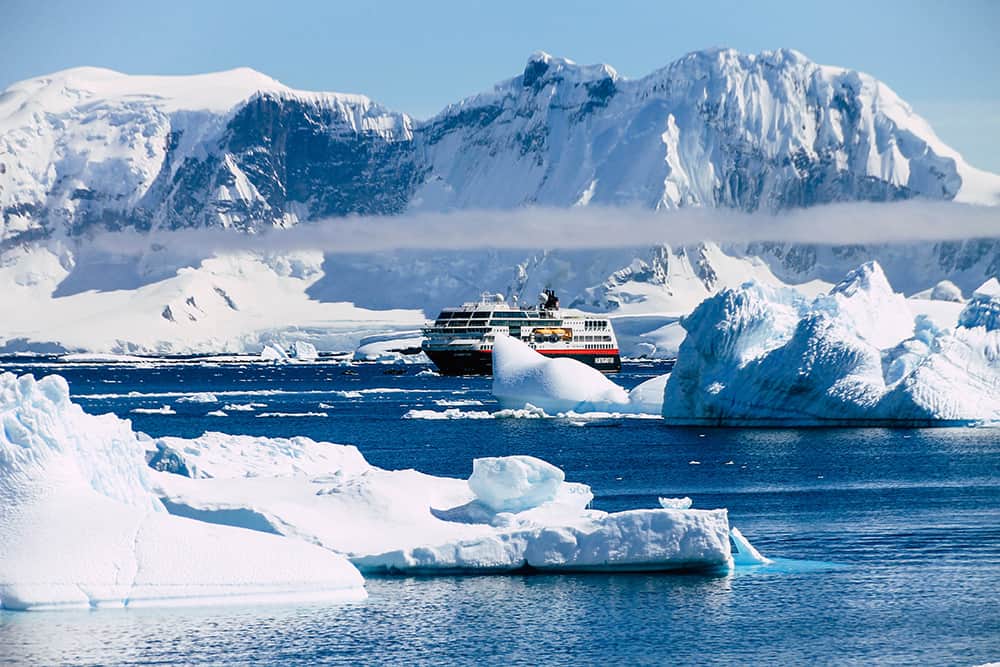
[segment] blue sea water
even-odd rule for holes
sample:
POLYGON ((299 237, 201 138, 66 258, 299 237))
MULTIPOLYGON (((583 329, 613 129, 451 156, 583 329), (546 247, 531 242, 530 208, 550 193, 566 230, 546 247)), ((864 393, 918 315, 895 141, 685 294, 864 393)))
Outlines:
MULTIPOLYGON (((776 565, 719 576, 666 574, 395 577, 368 579, 369 600, 357 604, 0 614, 0 664, 426 664, 836 664, 859 663, 970 665, 1000 659, 1000 429, 989 427, 915 430, 861 429, 764 430, 670 428, 655 420, 626 419, 589 427, 563 419, 431 420, 401 418, 410 410, 446 410, 435 401, 480 401, 458 410, 496 410, 486 378, 446 378, 419 374, 420 366, 406 367, 404 375, 389 375, 383 365, 172 363, 142 365, 68 364, 45 360, 6 359, 0 371, 64 374, 76 399, 88 412, 115 412, 151 435, 196 436, 207 430, 278 436, 299 435, 357 445, 372 464, 388 468, 416 468, 432 474, 467 477, 476 456, 531 453, 561 466, 569 479, 593 486, 596 508, 611 510, 657 506, 657 496, 692 496, 697 507, 729 507, 731 519, 764 554, 779 559, 776 565), (219 404, 181 403, 177 397, 199 391, 216 392, 219 404), (257 410, 206 416, 226 403, 262 403, 257 410), (171 406, 177 415, 138 414, 132 409, 171 406), (322 413, 327 416, 259 416, 322 413)), ((629 387, 664 371, 655 364, 628 364, 616 380, 629 387)))

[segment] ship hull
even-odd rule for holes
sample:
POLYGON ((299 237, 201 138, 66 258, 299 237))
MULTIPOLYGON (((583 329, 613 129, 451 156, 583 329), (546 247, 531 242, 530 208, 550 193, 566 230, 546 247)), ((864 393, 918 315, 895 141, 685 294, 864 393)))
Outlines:
MULTIPOLYGON (((442 375, 492 375, 492 355, 490 351, 468 350, 432 350, 424 349, 426 353, 442 375)), ((618 373, 621 369, 621 360, 618 350, 579 351, 545 350, 536 350, 544 356, 551 358, 565 357, 577 360, 606 373, 618 373)))

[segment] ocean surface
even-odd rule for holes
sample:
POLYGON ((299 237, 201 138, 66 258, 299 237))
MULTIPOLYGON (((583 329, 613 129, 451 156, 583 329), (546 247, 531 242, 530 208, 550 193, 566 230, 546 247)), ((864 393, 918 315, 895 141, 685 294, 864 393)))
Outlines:
MULTIPOLYGON (((777 564, 721 576, 673 574, 464 576, 368 578, 369 600, 356 604, 22 613, 0 612, 0 664, 514 664, 836 664, 857 663, 971 665, 1000 660, 1000 428, 747 430, 670 428, 656 420, 628 419, 587 423, 571 419, 403 419, 410 410, 496 411, 487 378, 445 378, 428 374, 426 366, 226 363, 95 364, 0 358, 0 371, 67 377, 75 400, 92 413, 115 412, 151 435, 196 436, 207 430, 275 436, 299 435, 357 446, 371 463, 386 468, 416 468, 435 475, 468 477, 475 456, 533 454, 564 468, 568 479, 592 485, 599 510, 657 507, 657 496, 692 496, 697 508, 728 507, 732 523, 777 564), (219 403, 178 403, 179 397, 201 391, 215 392, 219 403), (227 404, 257 403, 254 410, 207 416, 227 404), (167 405, 177 414, 134 413, 167 405)), ((665 371, 655 363, 628 363, 616 380, 629 387, 665 371)))

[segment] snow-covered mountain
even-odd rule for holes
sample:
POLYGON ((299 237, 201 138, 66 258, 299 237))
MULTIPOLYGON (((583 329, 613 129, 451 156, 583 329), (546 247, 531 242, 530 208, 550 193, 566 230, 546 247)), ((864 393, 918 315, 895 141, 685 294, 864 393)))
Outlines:
POLYGON ((909 295, 931 291, 943 278, 953 280, 961 297, 1000 272, 1000 241, 991 238, 905 244, 702 243, 574 250, 396 250, 354 254, 268 250, 270 237, 247 251, 219 251, 219 231, 211 243, 174 247, 168 230, 210 228, 252 233, 332 217, 424 211, 594 206, 658 209, 713 207, 765 212, 844 201, 921 198, 997 204, 1000 177, 971 168, 886 86, 866 74, 816 64, 790 49, 747 56, 728 49, 695 52, 644 78, 628 81, 606 65, 584 66, 540 52, 530 57, 524 72, 421 123, 359 95, 299 92, 251 69, 181 77, 134 76, 84 67, 14 84, 0 95, 0 277, 5 318, 0 327, 0 350, 83 350, 117 352, 251 351, 304 339, 324 349, 345 349, 374 332, 415 329, 425 312, 497 291, 532 302, 543 287, 554 287, 573 308, 611 313, 623 340, 633 338, 637 353, 674 349, 684 334, 674 322, 705 298, 749 280, 818 295, 863 261, 878 260, 896 287, 909 295), (138 232, 111 240, 91 248, 92 231, 138 232))
POLYGON ((856 71, 818 65, 791 49, 746 56, 729 49, 693 53, 644 78, 628 81, 607 65, 583 66, 539 52, 530 58, 524 72, 485 93, 456 103, 424 123, 385 108, 360 95, 300 92, 249 69, 194 76, 130 76, 102 69, 80 68, 17 83, 0 95, 0 242, 79 234, 94 228, 172 229, 190 227, 227 227, 252 230, 347 214, 394 214, 408 209, 507 208, 523 206, 630 205, 656 209, 698 205, 773 210, 837 201, 885 201, 919 197, 996 204, 1000 177, 973 169, 883 83, 856 71))
POLYGON ((815 64, 793 49, 747 55, 729 49, 695 52, 639 80, 626 80, 607 65, 583 66, 541 52, 531 57, 523 74, 497 85, 494 90, 451 106, 420 129, 424 163, 431 165, 414 201, 434 207, 508 207, 530 204, 561 206, 597 204, 642 206, 655 209, 688 206, 724 206, 750 211, 858 200, 885 201, 918 197, 997 204, 1000 177, 975 170, 939 140, 929 126, 887 86, 865 73, 815 64))

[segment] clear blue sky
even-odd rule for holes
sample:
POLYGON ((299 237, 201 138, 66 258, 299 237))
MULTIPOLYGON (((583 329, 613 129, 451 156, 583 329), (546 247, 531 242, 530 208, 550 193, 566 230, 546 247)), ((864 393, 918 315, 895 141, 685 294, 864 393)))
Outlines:
POLYGON ((864 70, 885 81, 930 121, 942 138, 962 152, 973 165, 1000 172, 1000 0, 836 0, 829 2, 687 0, 547 2, 543 0, 416 2, 365 0, 351 1, 168 0, 164 2, 121 1, 0 0, 0 89, 18 80, 78 65, 104 66, 130 73, 182 74, 251 66, 297 88, 364 93, 393 108, 424 118, 459 98, 488 88, 496 81, 518 74, 530 52, 540 49, 585 63, 606 62, 628 77, 639 77, 688 52, 712 46, 730 46, 750 53, 784 46, 798 49, 816 61, 864 70))

